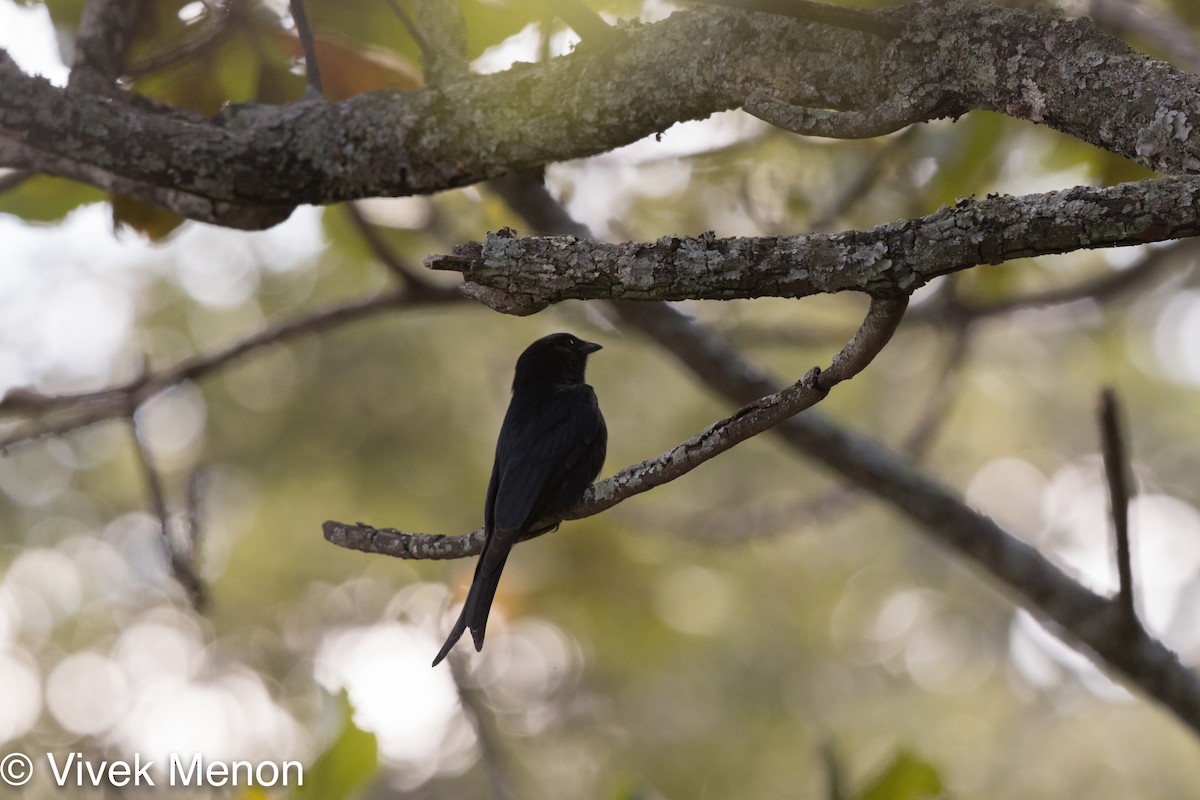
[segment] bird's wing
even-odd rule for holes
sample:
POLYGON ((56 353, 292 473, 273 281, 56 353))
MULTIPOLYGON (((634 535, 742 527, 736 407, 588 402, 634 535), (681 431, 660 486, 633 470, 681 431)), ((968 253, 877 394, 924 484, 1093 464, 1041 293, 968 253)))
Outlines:
POLYGON ((497 449, 498 487, 491 506, 494 529, 508 531, 523 531, 539 517, 548 512, 547 503, 555 494, 564 477, 579 461, 602 433, 604 425, 593 389, 584 383, 557 388, 515 408, 511 426, 506 421, 497 449))

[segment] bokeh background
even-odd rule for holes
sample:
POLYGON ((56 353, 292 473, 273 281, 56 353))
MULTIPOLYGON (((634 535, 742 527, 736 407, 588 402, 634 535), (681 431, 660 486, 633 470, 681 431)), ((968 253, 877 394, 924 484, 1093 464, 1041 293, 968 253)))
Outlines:
MULTIPOLYGON (((490 797, 500 781, 527 798, 991 797, 1183 798, 1200 786, 1197 741, 1156 706, 1129 694, 1055 639, 978 574, 934 547, 886 508, 852 494, 765 434, 658 490, 518 548, 506 571, 483 654, 460 647, 453 667, 428 668, 469 582, 474 562, 412 563, 337 549, 321 538, 326 518, 454 535, 476 528, 515 356, 532 339, 562 328, 605 344, 588 372, 610 424, 608 473, 671 447, 730 410, 650 342, 620 329, 597 308, 570 303, 518 320, 466 302, 373 314, 272 347, 153 397, 135 416, 11 447, 0 460, 0 750, 163 760, 172 752, 305 762, 306 789, 193 790, 187 797, 490 797), (135 429, 159 473, 178 534, 193 517, 197 567, 212 597, 205 613, 195 611, 169 571, 135 443, 135 429)), ((1200 296, 1193 248, 1170 245, 1042 258, 971 270, 923 290, 899 335, 865 374, 836 390, 820 409, 846 425, 922 458, 926 468, 1098 591, 1115 586, 1094 410, 1101 386, 1115 386, 1124 404, 1141 492, 1135 502, 1135 565, 1145 623, 1192 664, 1200 657, 1200 485, 1200 296), (1153 256, 1160 267, 1122 291, 987 315, 955 314, 953 300, 986 307, 1140 268, 1153 256)), ((392 282, 344 207, 301 208, 275 229, 250 234, 201 225, 70 182, 36 177, 6 182, 0 197, 0 389, 62 393, 104 388, 233 344, 269 325, 387 290, 392 282)), ((868 227, 992 191, 1019 194, 1147 177, 1139 166, 1037 126, 981 112, 858 143, 795 137, 732 111, 592 159, 549 166, 545 180, 573 216, 607 239, 652 239, 668 234, 754 235, 868 227)), ((212 114, 227 102, 284 102, 304 93, 285 2, 235 0, 229 5, 157 0, 130 57, 153 68, 131 79, 135 91, 212 114), (212 40, 174 64, 166 54, 207 35, 212 40)), ((680 304, 786 377, 827 362, 862 315, 861 297, 680 304)), ((308 0, 331 96, 418 83, 419 52, 385 2, 308 0)), ((357 208, 397 257, 411 263, 506 225, 533 232, 485 185, 428 197, 363 201, 357 208)), ((538 2, 464 2, 474 68, 488 72, 566 52, 577 39, 538 2)), ((82 0, 0 1, 0 44, 26 69, 63 84, 82 0)), ((1184 66, 1195 50, 1200 8, 1182 0, 1138 5, 1145 18, 1167 25, 1125 31, 1133 45, 1184 66)), ((661 19, 676 6, 653 0, 589 3, 609 19, 661 19)), ((144 796, 135 792, 58 790, 43 767, 21 796, 144 796)), ((0 421, 5 434, 27 421, 17 413, 0 421)))

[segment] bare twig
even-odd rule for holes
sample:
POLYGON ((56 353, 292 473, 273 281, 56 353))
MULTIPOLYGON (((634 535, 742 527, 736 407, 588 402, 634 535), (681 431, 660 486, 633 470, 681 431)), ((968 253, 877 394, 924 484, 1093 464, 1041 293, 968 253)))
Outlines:
POLYGON ((166 369, 138 377, 124 384, 90 392, 71 394, 42 394, 26 390, 10 391, 0 402, 0 412, 34 414, 40 417, 0 436, 0 451, 20 443, 60 434, 102 421, 123 417, 131 406, 137 406, 167 388, 189 380, 196 380, 264 348, 393 310, 458 302, 462 299, 453 288, 433 290, 426 294, 414 295, 401 288, 303 315, 268 327, 223 349, 185 359, 166 369))
POLYGON ((164 70, 209 51, 213 46, 221 42, 230 29, 230 24, 235 18, 235 6, 242 0, 223 0, 223 2, 205 2, 205 14, 194 25, 200 29, 173 48, 145 56, 123 70, 124 74, 136 78, 164 70))
POLYGON ((207 604, 207 593, 205 585, 196 570, 194 562, 195 550, 185 553, 171 537, 171 518, 160 473, 154 464, 148 445, 142 438, 136 419, 136 414, 130 414, 129 420, 136 457, 147 492, 152 511, 159 520, 163 550, 174 578, 185 591, 194 609, 202 612, 207 604))
POLYGON ((304 55, 308 97, 318 98, 323 96, 322 84, 319 65, 312 33, 304 5, 304 0, 289 0, 289 8, 304 55))
POLYGON ((885 163, 894 157, 911 143, 918 128, 910 126, 896 136, 890 138, 869 157, 852 178, 843 185, 836 187, 834 196, 813 220, 809 228, 814 232, 822 232, 830 230, 875 184, 883 172, 885 163))
MULTIPOLYGON (((651 527, 668 531, 677 531, 690 540, 722 545, 742 543, 748 540, 767 538, 816 526, 827 526, 859 506, 868 496, 853 484, 847 483, 820 494, 796 501, 767 506, 760 502, 737 506, 708 509, 703 513, 664 521, 658 518, 651 527)), ((953 385, 969 348, 971 329, 967 327, 951 333, 951 344, 938 376, 929 382, 932 388, 918 419, 900 444, 898 452, 917 463, 923 459, 941 427, 947 420, 949 407, 957 395, 953 385)))
POLYGON ((1110 505, 1115 537, 1115 552, 1119 579, 1118 602, 1129 625, 1135 627, 1139 625, 1136 611, 1129 537, 1129 506, 1132 481, 1129 460, 1122 432, 1119 403, 1114 390, 1108 387, 1100 393, 1099 418, 1104 466, 1109 489, 1110 505))
POLYGON ((422 296, 427 293, 431 296, 448 293, 449 289, 443 289, 427 279, 416 267, 405 260, 384 240, 379 231, 365 216, 357 204, 351 201, 344 206, 347 217, 376 257, 407 289, 409 296, 422 296))
POLYGON ((436 57, 431 51, 429 45, 411 16, 397 0, 385 0, 386 4, 401 22, 410 36, 417 45, 420 52, 423 63, 428 64, 436 57))
POLYGON ((75 43, 75 56, 68 81, 70 88, 111 96, 117 92, 116 81, 121 75, 126 52, 141 21, 145 0, 88 0, 85 5, 75 43))
POLYGON ((601 16, 582 0, 551 0, 550 5, 556 15, 568 25, 584 42, 598 42, 612 40, 615 30, 601 16))

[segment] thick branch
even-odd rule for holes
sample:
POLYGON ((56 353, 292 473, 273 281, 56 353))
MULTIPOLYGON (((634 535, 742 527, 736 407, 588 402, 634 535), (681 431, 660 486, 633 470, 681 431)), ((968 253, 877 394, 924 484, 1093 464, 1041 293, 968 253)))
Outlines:
POLYGON ((98 94, 58 87, 24 73, 0 53, 0 138, 39 151, 38 170, 93 182, 89 171, 223 203, 279 207, 434 192, 560 161, 605 152, 681 122, 739 106, 755 91, 806 108, 853 112, 843 120, 914 120, 984 108, 1043 123, 1165 172, 1200 171, 1200 138, 1189 134, 1200 122, 1200 78, 1130 50, 1084 21, 1050 19, 994 6, 982 0, 923 0, 904 10, 905 35, 886 44, 868 34, 766 14, 728 10, 683 12, 655 24, 620 28, 602 42, 585 42, 570 55, 492 75, 468 75, 417 92, 374 92, 339 102, 235 107, 213 121, 146 103, 112 103, 98 94))
POLYGON ((909 293, 936 277, 980 264, 1088 248, 1128 245, 1192 236, 1200 232, 1200 178, 1171 178, 1101 188, 1077 187, 1059 192, 1021 197, 999 196, 964 201, 924 217, 891 223, 866 231, 781 237, 717 238, 710 233, 697 237, 665 237, 655 242, 611 244, 568 237, 516 237, 505 231, 460 247, 452 255, 429 257, 427 267, 461 271, 469 283, 463 290, 495 309, 509 313, 528 314, 565 299, 612 299, 661 300, 750 298, 764 296, 796 297, 829 292, 909 293))

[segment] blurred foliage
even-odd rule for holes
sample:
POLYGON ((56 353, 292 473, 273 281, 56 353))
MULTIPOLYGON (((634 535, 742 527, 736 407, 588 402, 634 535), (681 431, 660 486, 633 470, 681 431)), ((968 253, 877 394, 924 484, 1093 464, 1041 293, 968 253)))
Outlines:
MULTIPOLYGON (((227 758, 303 759, 305 789, 247 788, 240 798, 485 797, 497 772, 529 798, 822 797, 830 785, 826 743, 837 740, 847 797, 1164 798, 1190 796, 1200 779, 1194 741, 1154 706, 1128 697, 883 507, 834 494, 837 484, 768 435, 744 444, 674 483, 519 548, 505 574, 486 651, 462 647, 454 672, 428 669, 474 564, 397 562, 332 548, 319 535, 325 518, 456 534, 476 527, 516 354, 536 336, 567 328, 605 343, 589 370, 610 425, 609 473, 675 445, 729 410, 670 358, 585 305, 568 303, 531 318, 507 318, 468 303, 382 314, 279 345, 157 398, 138 414, 174 510, 183 511, 190 477, 202 467, 199 560, 215 601, 208 617, 193 615, 166 574, 126 423, 110 423, 13 450, 0 464, 0 743, 5 751, 85 751, 117 758, 169 748, 227 758), (485 726, 463 709, 457 683, 484 697, 485 726)), ((1116 385, 1125 400, 1144 503, 1142 569, 1148 623, 1194 664, 1200 649, 1192 622, 1200 585, 1196 334, 1200 300, 1190 256, 1176 258, 1166 280, 1116 302, 1021 312, 962 328, 907 324, 877 363, 821 406, 841 423, 898 447, 939 395, 953 393, 925 467, 1100 590, 1111 585, 1093 407, 1099 386, 1116 385), (956 337, 966 337, 966 361, 946 369, 956 337)), ((0 391, 22 384, 58 392, 106 386, 226 346, 272 323, 376 293, 392 283, 341 208, 302 209, 277 230, 251 234, 202 227, 68 182, 36 177, 0 195, 8 263, 0 278, 0 391)), ((620 152, 547 168, 547 182, 572 213, 603 236, 651 239, 670 233, 768 234, 864 228, 992 192, 1019 194, 1145 177, 1142 168, 1043 128, 983 112, 868 141, 838 142, 785 135, 735 112, 676 127, 620 152)), ((203 4, 153 2, 129 59, 148 64, 184 47, 188 55, 131 79, 134 91, 211 115, 228 103, 289 101, 304 94, 285 3, 235 1, 219 35, 190 51, 218 17, 203 4)), ((862 298, 680 304, 740 341, 777 374, 796 377, 829 358, 862 315, 862 298)), ((330 97, 420 85, 420 52, 385 2, 309 2, 330 97)), ((484 186, 438 195, 361 204, 389 248, 409 265, 506 225, 527 228, 484 186)), ((975 269, 952 278, 954 292, 982 302, 1073 284, 1134 263, 1140 252, 1086 252, 975 269)), ((470 54, 535 60, 543 45, 570 48, 547 3, 466 2, 470 54)), ((46 1, 67 61, 82 2, 46 1)), ((666 14, 664 3, 589 2, 617 19, 666 14)), ((1200 26, 1193 3, 1172 2, 1179 25, 1200 26)), ((40 775, 28 798, 63 796, 40 775)))

